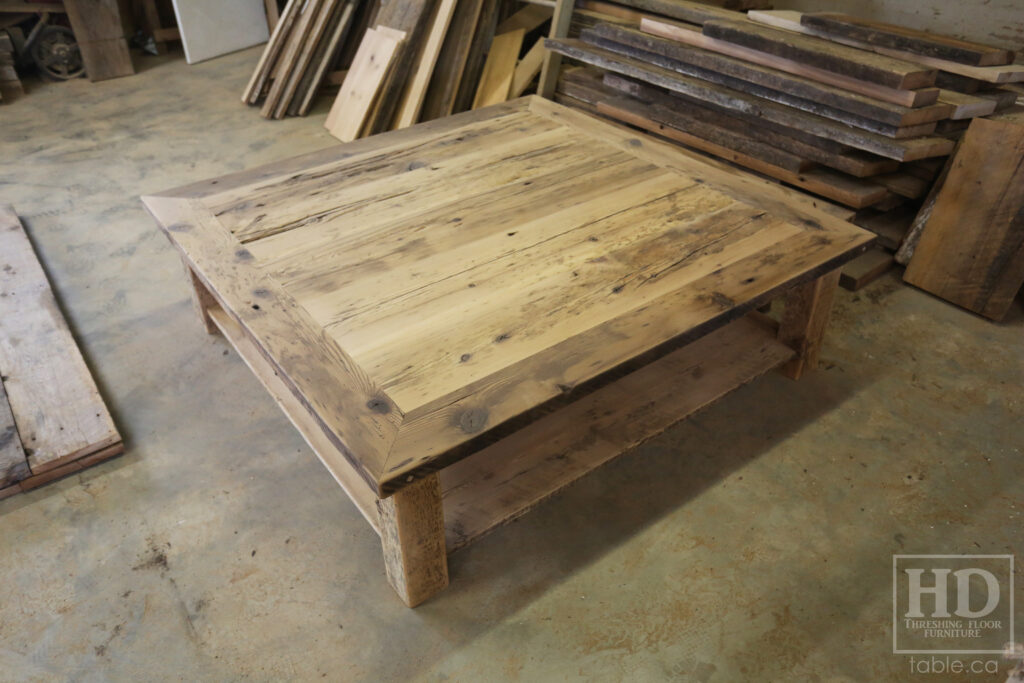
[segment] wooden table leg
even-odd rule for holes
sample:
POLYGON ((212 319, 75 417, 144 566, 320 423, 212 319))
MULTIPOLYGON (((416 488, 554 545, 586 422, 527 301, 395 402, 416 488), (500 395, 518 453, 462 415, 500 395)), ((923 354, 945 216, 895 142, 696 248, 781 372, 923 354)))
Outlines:
POLYGON ((797 351, 797 357, 782 367, 783 374, 793 379, 799 379, 803 372, 816 369, 823 337, 830 314, 834 295, 840 278, 840 270, 837 269, 819 278, 795 287, 783 296, 784 306, 779 332, 779 340, 797 351))
POLYGON ((440 480, 439 475, 435 473, 400 490, 390 497, 378 500, 377 505, 380 514, 381 536, 387 575, 391 584, 409 607, 415 607, 448 585, 448 574, 440 480))
POLYGON ((203 323, 208 334, 219 334, 219 330, 208 315, 207 310, 212 306, 217 306, 216 301, 205 286, 196 275, 188 263, 183 262, 184 267, 193 293, 192 297, 194 306, 203 323))

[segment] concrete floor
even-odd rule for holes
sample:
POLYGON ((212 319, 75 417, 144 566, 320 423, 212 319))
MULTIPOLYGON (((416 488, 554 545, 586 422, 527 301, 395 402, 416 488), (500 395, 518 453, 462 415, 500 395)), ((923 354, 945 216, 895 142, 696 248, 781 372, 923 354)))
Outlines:
MULTIPOLYGON (((501 680, 860 681, 911 680, 907 657, 891 655, 891 556, 895 553, 1017 553, 1022 550, 1024 494, 1024 314, 1018 304, 1005 325, 991 324, 913 289, 891 275, 856 295, 840 291, 822 370, 796 384, 774 374, 746 387, 634 453, 628 454, 520 520, 451 557, 451 588, 416 611, 404 608, 385 580, 378 539, 239 359, 218 339, 204 335, 192 311, 177 257, 143 210, 137 196, 335 144, 321 126, 325 103, 310 118, 268 122, 237 100, 259 53, 253 49, 191 67, 179 58, 143 58, 138 76, 99 83, 38 84, 20 101, 0 106, 0 201, 13 203, 22 216, 129 446, 123 457, 0 505, 0 680, 501 680)), ((1017 605, 1024 604, 1018 563, 1017 605)))

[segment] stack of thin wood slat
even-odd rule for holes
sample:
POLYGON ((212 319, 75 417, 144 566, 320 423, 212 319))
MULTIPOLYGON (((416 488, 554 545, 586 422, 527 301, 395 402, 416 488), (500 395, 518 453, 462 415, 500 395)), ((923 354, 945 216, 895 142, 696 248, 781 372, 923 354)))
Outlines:
POLYGON ((4 268, 0 269, 0 499, 32 489, 110 458, 123 451, 123 443, 57 304, 46 277, 13 207, 0 205, 0 252, 4 257, 4 268))
POLYGON ((12 100, 24 93, 23 87, 15 69, 15 64, 13 44, 8 34, 0 32, 0 102, 12 100))
POLYGON ((262 104, 261 114, 269 118, 308 114, 320 89, 331 84, 341 84, 328 119, 328 129, 340 139, 349 140, 509 99, 523 94, 538 75, 543 58, 543 29, 553 13, 550 7, 504 0, 390 0, 380 3, 357 0, 288 0, 242 98, 247 104, 262 104))
POLYGON ((324 125, 336 137, 345 141, 497 103, 525 94, 540 72, 544 55, 543 30, 553 14, 550 6, 502 2, 498 0, 441 0, 435 4, 425 0, 385 3, 365 33, 324 125))
POLYGON ((321 85, 327 78, 329 71, 345 55, 348 36, 370 21, 375 3, 358 0, 289 0, 274 26, 269 40, 241 98, 244 103, 256 105, 262 102, 261 113, 264 117, 280 119, 287 115, 304 115, 308 112, 321 85))
POLYGON ((1018 94, 1013 83, 1024 81, 1024 66, 1014 65, 1011 51, 835 14, 804 14, 788 11, 752 11, 747 14, 684 0, 580 0, 569 38, 547 41, 552 50, 586 66, 563 70, 556 95, 558 100, 675 141, 824 198, 842 207, 847 219, 879 234, 880 251, 869 253, 850 266, 844 285, 855 290, 893 265, 892 251, 896 250, 970 120, 1012 106, 1018 94))

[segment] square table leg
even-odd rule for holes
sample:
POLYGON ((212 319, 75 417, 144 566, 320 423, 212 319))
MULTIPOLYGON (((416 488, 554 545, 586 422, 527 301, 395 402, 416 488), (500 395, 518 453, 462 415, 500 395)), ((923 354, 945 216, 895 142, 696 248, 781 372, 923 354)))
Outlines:
POLYGON ((779 340, 797 351, 797 356, 781 368, 784 374, 792 379, 799 379, 803 373, 816 368, 823 338, 830 314, 834 295, 840 278, 840 270, 837 269, 812 281, 796 286, 783 296, 784 306, 779 332, 779 340))
POLYGON ((208 334, 219 334, 219 330, 213 322, 207 311, 212 307, 216 307, 217 303, 206 287, 198 277, 187 262, 183 261, 183 265, 187 275, 192 292, 192 296, 193 304, 197 313, 202 321, 208 334))
POLYGON ((439 475, 435 473, 400 490, 388 498, 378 500, 377 505, 380 515, 380 528, 387 578, 409 608, 418 605, 448 585, 448 573, 443 510, 439 475))

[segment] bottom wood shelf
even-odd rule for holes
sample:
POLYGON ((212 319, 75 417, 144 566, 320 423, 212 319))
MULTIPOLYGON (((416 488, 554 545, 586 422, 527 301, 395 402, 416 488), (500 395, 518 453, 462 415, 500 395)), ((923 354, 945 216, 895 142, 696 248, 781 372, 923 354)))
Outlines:
MULTIPOLYGON (((440 471, 448 552, 461 548, 497 527, 512 520, 596 468, 658 434, 722 396, 793 358, 794 351, 777 340, 775 326, 763 315, 752 313, 630 374, 533 423, 485 449, 440 471)), ((274 368, 236 322, 220 308, 210 307, 208 314, 377 532, 380 526, 375 493, 341 457, 274 368)))
POLYGON ((792 359, 796 352, 778 341, 771 321, 756 313, 734 322, 549 415, 485 449, 441 471, 448 552, 464 546, 493 529, 524 514, 527 510, 601 465, 659 433, 731 391, 792 359))

